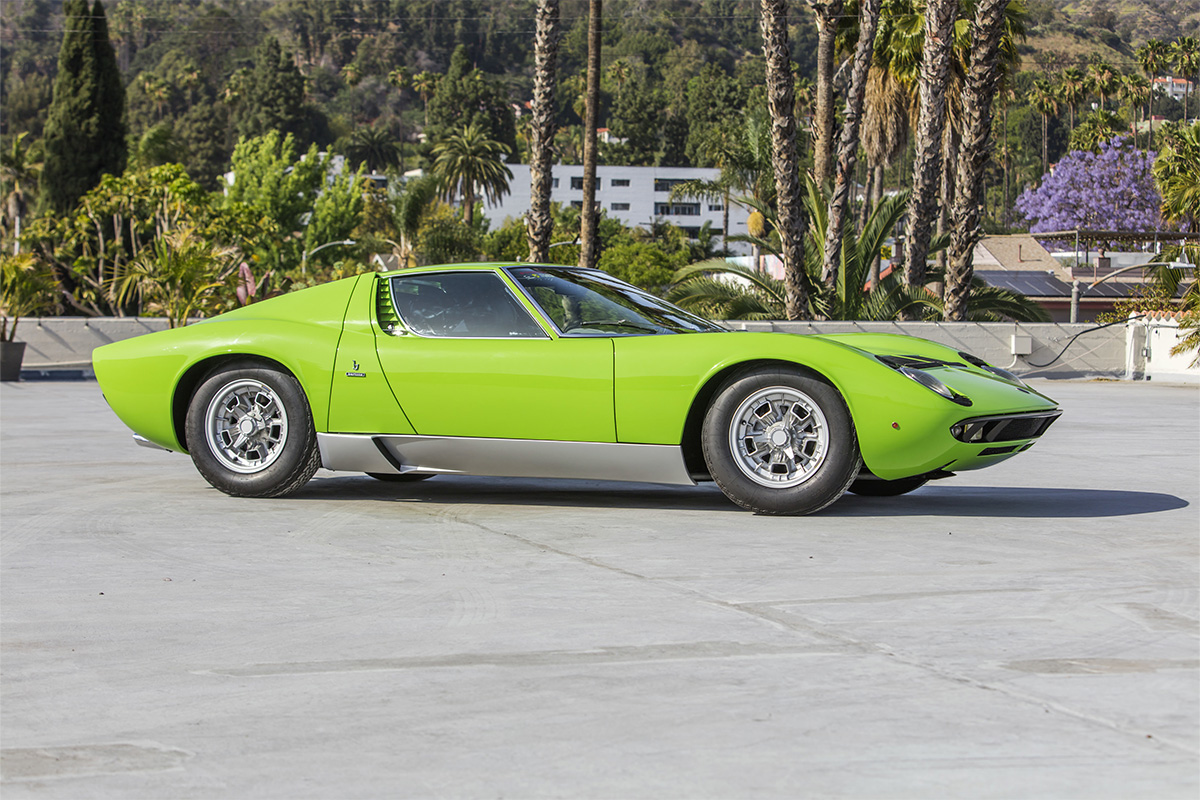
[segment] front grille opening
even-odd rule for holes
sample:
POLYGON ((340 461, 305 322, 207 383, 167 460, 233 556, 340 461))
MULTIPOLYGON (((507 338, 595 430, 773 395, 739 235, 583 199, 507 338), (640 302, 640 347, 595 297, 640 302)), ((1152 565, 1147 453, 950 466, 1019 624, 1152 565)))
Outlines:
POLYGON ((986 448, 980 452, 980 456, 1000 455, 1010 453, 1018 449, 1016 445, 1011 446, 993 447, 986 448))
POLYGON ((1039 438, 1061 414, 1060 411, 1046 414, 1027 414, 966 420, 951 427, 951 433, 957 440, 967 443, 986 443, 1039 438))

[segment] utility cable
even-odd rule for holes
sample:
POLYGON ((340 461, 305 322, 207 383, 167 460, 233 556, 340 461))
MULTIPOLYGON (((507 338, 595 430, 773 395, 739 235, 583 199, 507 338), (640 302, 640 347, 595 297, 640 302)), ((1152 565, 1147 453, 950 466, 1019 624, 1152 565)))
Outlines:
POLYGON ((1118 325, 1125 324, 1133 320, 1143 319, 1145 315, 1139 315, 1086 329, 1076 334, 1070 338, 1059 353, 1052 359, 1044 364, 1034 364, 1030 362, 1025 362, 1031 367, 1038 369, 1050 366, 1060 359, 1075 340, 1085 334, 1113 326, 1118 325))

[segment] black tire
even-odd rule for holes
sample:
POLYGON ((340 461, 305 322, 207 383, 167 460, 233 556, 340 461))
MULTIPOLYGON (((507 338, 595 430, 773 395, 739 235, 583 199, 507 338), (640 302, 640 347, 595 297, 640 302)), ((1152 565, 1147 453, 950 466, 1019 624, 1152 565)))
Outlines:
POLYGON ((730 377, 712 400, 702 426, 702 446, 706 463, 715 482, 732 501, 759 514, 796 515, 816 512, 837 500, 858 475, 860 460, 856 434, 849 412, 837 389, 801 370, 784 367, 750 368, 730 377))
POLYGON ((388 482, 405 483, 421 481, 434 477, 436 473, 421 473, 410 472, 406 473, 365 473, 366 475, 380 481, 388 482))
POLYGON ((854 481, 849 488, 850 492, 863 496, 884 497, 898 496, 914 491, 927 483, 929 479, 923 476, 917 476, 893 480, 886 480, 875 478, 862 478, 854 481))
POLYGON ((303 388, 293 376, 276 368, 254 360, 239 360, 219 367, 206 376, 191 398, 185 424, 188 450, 198 471, 212 486, 229 495, 248 497, 278 497, 292 493, 309 481, 321 464, 311 412, 303 388))

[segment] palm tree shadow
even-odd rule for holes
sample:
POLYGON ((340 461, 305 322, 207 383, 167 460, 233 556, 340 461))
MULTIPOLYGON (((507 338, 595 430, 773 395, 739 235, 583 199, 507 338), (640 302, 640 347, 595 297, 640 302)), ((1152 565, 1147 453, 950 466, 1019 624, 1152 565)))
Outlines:
MULTIPOLYGON (((367 477, 343 476, 319 477, 291 496, 298 500, 377 500, 382 502, 611 508, 742 512, 711 483, 691 487, 615 482, 448 476, 412 483, 385 483, 367 477)), ((848 494, 820 514, 835 517, 916 516, 1032 518, 1103 518, 1162 512, 1187 507, 1190 503, 1176 496, 1162 493, 1098 489, 954 486, 936 484, 899 497, 865 497, 848 494)))

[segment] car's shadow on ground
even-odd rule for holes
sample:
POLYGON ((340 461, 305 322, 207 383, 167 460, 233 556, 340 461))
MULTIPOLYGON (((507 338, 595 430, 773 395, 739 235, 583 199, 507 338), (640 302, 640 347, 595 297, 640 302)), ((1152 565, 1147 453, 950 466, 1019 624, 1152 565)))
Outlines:
MULTIPOLYGON (((292 496, 298 500, 370 500, 424 503, 545 506, 708 511, 739 511, 711 482, 694 487, 567 480, 506 479, 449 475, 415 483, 386 483, 366 477, 335 476, 316 479, 292 496)), ((1153 513, 1188 507, 1188 501, 1165 493, 1097 489, 957 486, 938 483, 896 498, 863 497, 849 493, 820 514, 832 516, 926 516, 1040 518, 1098 518, 1153 513)))

